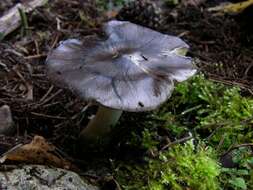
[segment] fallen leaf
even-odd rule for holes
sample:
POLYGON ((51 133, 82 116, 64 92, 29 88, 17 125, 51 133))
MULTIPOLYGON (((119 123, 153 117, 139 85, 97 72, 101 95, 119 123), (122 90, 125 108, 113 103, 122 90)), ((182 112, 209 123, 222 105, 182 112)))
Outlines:
POLYGON ((28 164, 40 164, 54 166, 59 168, 70 169, 76 170, 77 168, 75 166, 65 159, 60 157, 56 152, 56 148, 53 144, 48 144, 44 138, 40 136, 35 136, 31 143, 20 146, 4 154, 4 155, 0 160, 1 163, 8 161, 20 162, 28 164))
POLYGON ((217 12, 221 14, 225 13, 232 14, 238 14, 242 12, 247 8, 248 8, 248 7, 253 5, 253 0, 246 0, 246 1, 235 3, 223 3, 215 7, 212 7, 208 9, 208 11, 213 12, 217 12))

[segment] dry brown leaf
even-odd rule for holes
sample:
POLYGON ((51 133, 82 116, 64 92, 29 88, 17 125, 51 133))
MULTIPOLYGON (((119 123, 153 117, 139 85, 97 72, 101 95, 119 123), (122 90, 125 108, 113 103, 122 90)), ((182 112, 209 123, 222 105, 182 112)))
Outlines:
POLYGON ((253 0, 244 0, 246 1, 235 3, 221 3, 220 5, 213 7, 209 8, 208 11, 213 12, 218 12, 218 15, 222 15, 223 13, 234 14, 238 14, 242 12, 247 8, 248 8, 248 7, 253 5, 253 0))
POLYGON ((48 144, 44 138, 40 136, 35 136, 31 143, 18 147, 15 149, 6 153, 1 159, 1 163, 8 161, 13 161, 31 164, 39 164, 55 166, 55 167, 67 169, 77 169, 70 162, 64 159, 59 157, 56 153, 55 149, 56 149, 54 145, 48 144))

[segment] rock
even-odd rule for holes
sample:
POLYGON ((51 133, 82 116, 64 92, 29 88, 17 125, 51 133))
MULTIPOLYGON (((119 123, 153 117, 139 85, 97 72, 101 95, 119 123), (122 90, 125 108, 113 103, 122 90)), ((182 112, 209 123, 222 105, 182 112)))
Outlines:
POLYGON ((8 105, 4 105, 0 107, 0 134, 9 135, 11 135, 15 130, 12 117, 11 111, 9 106, 8 105))
POLYGON ((230 153, 223 155, 220 157, 220 162, 222 166, 222 167, 227 168, 235 168, 239 166, 238 164, 233 161, 233 155, 230 153))
POLYGON ((39 165, 26 165, 19 168, 2 172, 0 170, 0 189, 9 190, 99 190, 99 188, 95 186, 90 185, 84 182, 76 173, 62 169, 39 165))

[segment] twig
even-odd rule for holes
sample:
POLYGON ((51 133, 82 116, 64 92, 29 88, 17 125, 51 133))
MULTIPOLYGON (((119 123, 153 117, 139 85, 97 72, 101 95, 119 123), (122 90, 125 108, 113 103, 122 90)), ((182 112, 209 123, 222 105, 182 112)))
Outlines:
POLYGON ((3 67, 6 72, 9 72, 10 71, 6 64, 5 64, 0 61, 0 66, 3 67))
POLYGON ((244 73, 244 74, 243 78, 247 78, 248 77, 248 73, 253 66, 253 63, 251 63, 246 69, 244 73))
POLYGON ((34 59, 43 58, 47 56, 46 54, 39 54, 35 55, 32 55, 24 57, 24 59, 34 59))
POLYGON ((172 146, 180 143, 185 142, 193 138, 193 136, 191 135, 186 137, 185 137, 177 140, 170 143, 169 143, 161 148, 161 150, 164 150, 172 146))
MULTIPOLYGON (((228 126, 226 125, 231 125, 234 123, 232 122, 226 122, 222 123, 215 123, 207 125, 205 126, 207 127, 214 126, 218 125, 217 126, 213 131, 213 132, 205 139, 209 141, 211 138, 212 137, 214 136, 217 131, 223 127, 228 126)), ((240 125, 244 125, 249 123, 253 121, 253 117, 252 117, 245 119, 239 122, 240 125)))
POLYGON ((47 98, 45 97, 47 99, 43 99, 43 102, 39 104, 40 106, 48 102, 52 99, 63 91, 64 90, 60 89, 55 93, 51 95, 51 96, 47 98))
POLYGON ((23 54, 19 52, 14 49, 5 49, 4 52, 10 53, 14 55, 19 57, 23 57, 23 54))
POLYGON ((25 85, 27 89, 26 98, 26 100, 33 100, 33 86, 25 80, 25 79, 22 75, 17 69, 18 68, 14 68, 13 70, 15 73, 21 80, 25 85))
POLYGON ((36 50, 37 55, 40 54, 39 46, 38 41, 34 39, 34 43, 36 50))
POLYGON ((228 154, 232 151, 239 148, 244 147, 249 147, 249 146, 253 147, 253 143, 245 143, 243 144, 235 145, 229 148, 226 152, 221 155, 221 157, 222 157, 228 154))
POLYGON ((44 96, 39 100, 39 102, 43 102, 52 91, 54 87, 52 84, 51 86, 44 96))
POLYGON ((248 90, 253 97, 253 90, 249 89, 248 90))
POLYGON ((31 112, 31 114, 36 116, 48 118, 57 119, 64 120, 67 118, 65 117, 55 116, 43 114, 41 113, 31 112))
POLYGON ((226 125, 219 124, 218 127, 215 128, 212 132, 206 139, 207 141, 211 141, 210 140, 220 128, 224 127, 226 125))
POLYGON ((1 155, 1 158, 12 152, 13 152, 22 146, 23 146, 23 144, 19 144, 15 146, 10 149, 6 152, 1 155))
POLYGON ((223 134, 221 138, 217 147, 216 146, 216 150, 218 153, 224 143, 225 138, 225 134, 223 134))
POLYGON ((210 75, 209 81, 210 80, 215 82, 219 82, 227 85, 234 86, 238 86, 242 89, 250 91, 249 92, 253 90, 252 86, 238 82, 234 81, 230 81, 225 79, 217 78, 214 76, 210 75))
POLYGON ((57 31, 56 37, 55 37, 53 42, 51 46, 49 47, 52 49, 56 47, 54 46, 56 46, 58 42, 60 37, 60 33, 58 32, 57 31))

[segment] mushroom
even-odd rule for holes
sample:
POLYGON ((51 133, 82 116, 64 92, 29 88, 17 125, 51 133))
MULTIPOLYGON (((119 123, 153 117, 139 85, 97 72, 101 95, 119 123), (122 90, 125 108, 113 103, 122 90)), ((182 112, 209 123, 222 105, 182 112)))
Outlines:
POLYGON ((155 109, 170 97, 174 87, 174 81, 180 82, 185 80, 195 74, 196 70, 193 65, 191 57, 186 57, 185 54, 189 47, 184 41, 177 37, 163 34, 150 29, 129 22, 112 20, 106 23, 103 28, 106 38, 104 39, 98 37, 90 36, 81 41, 76 39, 69 39, 60 43, 59 47, 49 53, 46 62, 48 75, 55 84, 60 85, 71 90, 85 100, 97 103, 99 107, 95 116, 81 132, 81 138, 96 140, 104 136, 110 131, 111 127, 117 123, 123 111, 136 112, 147 111, 155 109))

